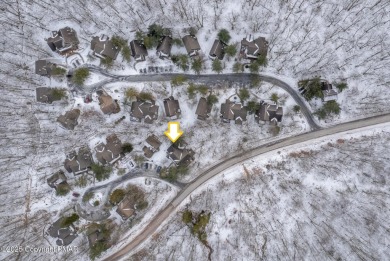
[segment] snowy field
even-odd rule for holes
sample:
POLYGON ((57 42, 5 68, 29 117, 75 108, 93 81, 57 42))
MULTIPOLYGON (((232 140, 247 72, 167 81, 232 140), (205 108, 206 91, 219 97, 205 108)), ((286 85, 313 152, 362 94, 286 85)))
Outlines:
POLYGON ((206 211, 211 213, 210 221, 206 229, 208 242, 213 250, 211 260, 293 260, 386 260, 390 259, 389 244, 389 189, 388 178, 390 166, 388 155, 390 136, 390 125, 375 127, 371 127, 360 133, 337 135, 317 140, 312 145, 302 144, 254 158, 227 170, 208 182, 194 193, 181 206, 174 219, 153 235, 152 240, 144 243, 141 248, 129 258, 132 260, 206 260, 210 251, 191 234, 188 228, 181 220, 181 213, 186 208, 194 212, 206 211))

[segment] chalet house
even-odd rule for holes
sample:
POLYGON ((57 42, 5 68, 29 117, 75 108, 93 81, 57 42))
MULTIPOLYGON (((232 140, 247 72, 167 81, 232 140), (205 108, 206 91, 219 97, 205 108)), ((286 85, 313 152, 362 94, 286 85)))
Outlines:
POLYGON ((221 41, 217 39, 214 42, 212 47, 209 53, 209 58, 213 60, 214 60, 217 58, 222 61, 225 54, 224 47, 225 49, 226 44, 221 41))
POLYGON ((37 88, 36 89, 36 98, 37 102, 50 104, 54 102, 54 101, 58 101, 61 99, 57 99, 59 98, 53 96, 53 94, 52 94, 54 89, 53 88, 43 87, 39 87, 37 88))
POLYGON ((282 121, 283 113, 283 108, 274 104, 269 104, 265 102, 261 102, 260 105, 259 109, 255 112, 255 119, 259 124, 259 121, 266 122, 270 122, 276 125, 282 121))
POLYGON ((338 96, 338 95, 337 91, 334 90, 332 84, 324 80, 322 80, 321 83, 321 88, 323 95, 323 101, 327 102, 325 101, 337 100, 338 96))
POLYGON ((155 152, 159 151, 159 149, 161 145, 161 140, 160 142, 156 135, 152 134, 153 135, 148 136, 146 140, 147 146, 145 146, 143 147, 144 155, 145 157, 150 158, 154 155, 155 152))
POLYGON ((79 125, 77 121, 80 115, 80 110, 78 109, 72 109, 74 110, 67 111, 64 115, 60 115, 57 119, 57 123, 58 121, 63 128, 70 130, 74 130, 75 126, 79 125))
POLYGON ((109 41, 109 37, 105 35, 101 35, 100 37, 96 36, 92 38, 91 43, 91 50, 93 55, 102 59, 109 58, 113 60, 115 60, 119 54, 120 48, 114 45, 110 39, 109 41))
POLYGON ((256 39, 253 39, 251 35, 242 40, 241 43, 240 56, 246 59, 257 59, 258 56, 267 56, 268 48, 268 43, 263 36, 256 39))
POLYGON ((56 67, 60 67, 58 65, 47 60, 43 59, 44 60, 37 60, 35 63, 35 73, 41 76, 51 77, 52 76, 52 72, 56 67))
POLYGON ((106 91, 102 90, 98 91, 97 91, 99 103, 101 109, 104 114, 114 114, 119 112, 120 110, 119 104, 118 104, 116 100, 115 100, 109 95, 108 95, 106 91))
POLYGON ((71 226, 63 228, 61 225, 63 218, 60 218, 50 226, 47 232, 51 237, 56 238, 57 238, 56 243, 59 246, 66 246, 70 244, 77 236, 77 233, 73 230, 71 226))
POLYGON ((134 200, 127 196, 118 204, 118 206, 116 212, 121 216, 123 220, 125 220, 129 218, 135 214, 134 200))
POLYGON ((179 106, 179 101, 173 98, 175 97, 171 96, 168 98, 164 99, 164 107, 166 115, 166 117, 174 119, 178 119, 180 117, 181 113, 180 104, 179 106))
POLYGON ((70 187, 66 180, 68 180, 67 179, 63 171, 60 170, 52 175, 47 179, 47 182, 50 187, 55 189, 56 191, 58 187, 59 186, 64 186, 69 188, 70 190, 70 187))
POLYGON ((208 103, 206 98, 202 97, 201 97, 198 103, 195 114, 197 115, 197 119, 201 120, 205 120, 210 116, 211 108, 212 110, 212 105, 208 103))
POLYGON ((146 123, 150 124, 153 123, 158 117, 158 112, 159 106, 155 105, 155 101, 148 102, 138 100, 140 101, 136 101, 132 102, 130 116, 130 120, 132 121, 141 122, 143 118, 145 124, 146 123))
POLYGON ((169 36, 164 36, 160 41, 157 47, 157 54, 161 59, 168 58, 171 56, 172 42, 172 38, 169 36))
POLYGON ((96 155, 95 153, 95 155, 98 161, 104 165, 109 164, 113 164, 117 161, 122 157, 122 144, 118 137, 117 138, 116 134, 111 134, 113 135, 109 135, 106 139, 106 144, 102 143, 99 143, 95 148, 96 155))
POLYGON ((196 37, 191 35, 187 35, 182 38, 182 40, 189 56, 191 57, 198 56, 200 50, 200 46, 198 41, 196 37))
POLYGON ((71 28, 70 27, 66 27, 64 28, 63 28, 58 31, 54 31, 52 32, 52 36, 47 39, 47 42, 52 51, 55 51, 61 54, 65 54, 73 51, 78 49, 79 40, 78 40, 76 32, 71 28))
POLYGON ((133 56, 136 61, 145 61, 145 57, 148 55, 147 50, 145 46, 141 41, 137 40, 134 40, 130 42, 130 47, 132 56, 133 56))
POLYGON ((89 245, 89 247, 95 246, 93 245, 98 242, 106 241, 106 240, 102 232, 98 229, 93 229, 95 230, 90 230, 87 232, 87 236, 89 245))
POLYGON ((182 146, 184 147, 173 144, 168 148, 167 153, 167 158, 168 158, 173 161, 172 162, 178 166, 188 166, 194 159, 195 152, 193 150, 185 148, 185 146, 182 146))
POLYGON ((88 171, 93 163, 92 155, 88 147, 83 147, 79 149, 78 154, 74 151, 68 154, 64 164, 65 169, 70 173, 72 173, 72 171, 74 175, 77 175, 88 171))
POLYGON ((221 103, 221 107, 220 116, 223 122, 228 123, 232 120, 234 120, 236 125, 237 124, 241 125, 243 121, 246 121, 247 113, 247 109, 240 103, 236 103, 229 101, 231 100, 226 100, 226 102, 222 104, 221 103))

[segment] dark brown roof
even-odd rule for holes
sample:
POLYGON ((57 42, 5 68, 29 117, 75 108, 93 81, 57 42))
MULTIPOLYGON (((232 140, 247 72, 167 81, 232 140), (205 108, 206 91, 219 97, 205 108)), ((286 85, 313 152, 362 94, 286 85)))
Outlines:
POLYGON ((48 231, 47 231, 50 236, 54 238, 58 238, 56 242, 57 246, 64 246, 68 245, 77 237, 77 233, 76 233, 70 229, 70 227, 61 228, 61 225, 63 218, 60 218, 49 227, 48 231))
POLYGON ((56 188, 59 183, 63 181, 66 181, 66 177, 63 171, 61 170, 57 172, 50 176, 47 180, 48 185, 53 188, 56 188))
POLYGON ((52 93, 54 89, 53 88, 43 87, 40 87, 36 88, 36 98, 38 102, 51 104, 51 103, 55 101, 59 101, 61 99, 55 99, 57 98, 53 97, 52 93))
POLYGON ((220 60, 222 60, 224 56, 225 52, 224 53, 225 44, 221 41, 217 39, 214 42, 209 54, 210 58, 214 59, 217 58, 220 60))
POLYGON ((78 47, 79 41, 77 37, 76 31, 69 27, 66 27, 61 29, 57 32, 53 32, 51 37, 47 38, 47 42, 49 46, 53 51, 57 51, 61 53, 64 52, 71 50, 76 50, 78 47))
POLYGON ((135 60, 140 61, 141 61, 145 60, 145 56, 147 56, 148 55, 147 50, 145 46, 141 41, 137 40, 134 40, 130 42, 131 53, 135 60))
POLYGON ((65 169, 70 173, 72 172, 76 175, 85 172, 90 168, 93 163, 92 155, 90 151, 87 147, 83 147, 79 149, 78 154, 74 151, 68 154, 64 164, 65 169))
POLYGON ((159 140, 156 135, 152 134, 153 135, 148 136, 146 140, 147 143, 153 148, 155 149, 153 150, 159 150, 160 147, 162 143, 159 140))
POLYGON ((107 143, 106 144, 102 143, 95 147, 96 154, 95 155, 99 162, 103 164, 112 164, 118 160, 120 159, 122 151, 122 144, 118 137, 114 134, 112 134, 106 138, 107 143))
POLYGON ((98 100, 99 100, 100 107, 103 113, 105 114, 109 114, 118 113, 120 110, 119 106, 115 100, 109 95, 105 92, 103 92, 103 94, 99 96, 98 100))
POLYGON ((209 116, 209 114, 211 111, 212 105, 210 104, 208 104, 207 99, 203 97, 201 97, 198 103, 197 108, 195 114, 198 115, 198 119, 202 120, 206 120, 209 116))
POLYGON ((180 105, 179 104, 178 100, 174 99, 173 95, 168 98, 164 99, 164 106, 165 112, 167 117, 172 117, 174 116, 179 117, 181 113, 180 105))
POLYGON ((194 155, 195 153, 193 150, 184 148, 179 148, 174 145, 176 144, 173 144, 168 148, 167 153, 167 157, 173 161, 176 165, 188 166, 194 159, 194 155))
POLYGON ((243 121, 246 121, 247 112, 246 108, 239 103, 235 103, 228 100, 226 100, 226 102, 222 104, 221 105, 221 117, 224 123, 225 122, 229 122, 232 120, 234 120, 236 124, 242 124, 243 121))
POLYGON ((187 35, 183 37, 182 40, 189 56, 194 56, 198 55, 198 51, 200 50, 200 46, 198 41, 196 37, 191 35, 187 35))
POLYGON ((268 48, 268 43, 264 37, 260 37, 253 40, 250 35, 249 38, 244 38, 241 42, 241 49, 240 53, 244 58, 255 59, 260 55, 265 56, 267 56, 268 48))
POLYGON ((46 76, 50 77, 52 71, 56 66, 55 64, 50 62, 46 60, 37 60, 35 63, 35 73, 42 76, 46 76))
POLYGON ((73 130, 78 124, 78 122, 77 121, 80 114, 80 110, 78 109, 72 109, 74 110, 67 111, 64 115, 60 115, 57 119, 57 123, 58 122, 65 128, 69 130, 73 130))
POLYGON ((119 48, 113 44, 111 40, 110 41, 108 37, 101 36, 101 37, 96 36, 92 38, 91 43, 91 49, 95 55, 104 57, 108 57, 114 60, 116 59, 118 54, 119 54, 120 48, 119 48))
POLYGON ((265 102, 261 102, 259 110, 258 110, 255 115, 255 119, 258 121, 272 121, 276 123, 277 122, 281 122, 283 115, 283 108, 274 104, 269 104, 265 102))
POLYGON ((158 116, 158 110, 159 106, 155 105, 154 101, 150 102, 142 101, 134 101, 131 106, 130 119, 133 121, 141 122, 142 119, 144 119, 144 122, 149 124, 154 122, 154 120, 156 120, 158 116))
POLYGON ((146 158, 150 158, 154 155, 155 151, 154 151, 148 147, 146 146, 144 146, 143 149, 144 155, 146 158))
POLYGON ((123 219, 127 219, 133 215, 134 215, 135 211, 134 208, 134 200, 131 198, 127 196, 119 203, 119 204, 116 211, 122 218, 123 219))
POLYGON ((160 41, 157 47, 157 54, 160 58, 169 57, 171 54, 172 42, 172 38, 169 36, 164 36, 160 41))

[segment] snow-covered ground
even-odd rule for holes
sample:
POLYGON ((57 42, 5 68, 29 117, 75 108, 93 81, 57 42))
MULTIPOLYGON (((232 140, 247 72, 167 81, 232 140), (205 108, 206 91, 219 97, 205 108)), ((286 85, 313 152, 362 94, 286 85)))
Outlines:
POLYGON ((208 251, 181 221, 181 213, 186 208, 195 212, 205 211, 211 213, 211 218, 206 230, 207 240, 213 251, 211 256, 212 260, 273 260, 277 259, 322 260, 338 259, 359 260, 386 260, 390 258, 388 234, 389 196, 389 185, 387 181, 390 167, 386 151, 389 151, 390 124, 367 128, 363 131, 331 136, 308 143, 294 146, 254 158, 225 171, 194 192, 180 207, 176 216, 161 229, 135 253, 129 258, 138 260, 163 259, 188 260, 207 260, 208 251))

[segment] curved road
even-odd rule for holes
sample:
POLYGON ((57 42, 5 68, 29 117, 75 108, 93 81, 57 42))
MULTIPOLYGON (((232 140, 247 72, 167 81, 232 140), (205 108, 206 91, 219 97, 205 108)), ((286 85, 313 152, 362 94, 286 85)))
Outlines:
POLYGON ((289 93, 293 98, 297 104, 301 107, 301 111, 307 120, 312 130, 319 130, 321 128, 316 122, 308 107, 300 94, 295 89, 285 82, 277 78, 268 75, 260 74, 241 73, 219 74, 200 74, 202 75, 190 74, 169 73, 159 74, 131 75, 118 75, 107 72, 106 70, 100 67, 88 64, 84 65, 92 72, 111 78, 89 86, 85 86, 77 89, 80 91, 85 91, 92 92, 109 83, 122 82, 149 82, 170 81, 174 77, 180 75, 184 75, 187 79, 206 84, 215 84, 219 82, 227 82, 230 84, 235 83, 246 84, 250 84, 254 76, 259 76, 262 81, 270 83, 280 87, 289 93))
POLYGON ((279 149, 301 143, 331 135, 348 131, 373 125, 390 122, 390 114, 384 114, 386 115, 377 116, 341 124, 325 129, 318 130, 287 138, 269 143, 232 157, 216 165, 200 174, 195 180, 190 183, 172 200, 170 204, 157 214, 139 234, 137 237, 117 252, 104 259, 108 261, 118 260, 125 256, 129 252, 133 250, 150 237, 170 215, 175 213, 175 209, 195 190, 207 181, 228 168, 256 156, 279 149))

